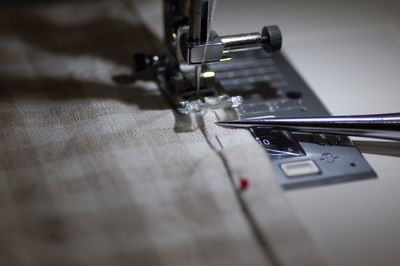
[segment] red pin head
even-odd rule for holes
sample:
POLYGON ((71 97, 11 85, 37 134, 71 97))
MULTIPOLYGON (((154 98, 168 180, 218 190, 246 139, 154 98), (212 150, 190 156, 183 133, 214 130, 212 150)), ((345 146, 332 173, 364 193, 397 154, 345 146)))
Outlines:
POLYGON ((249 180, 246 178, 240 178, 240 190, 244 190, 248 188, 249 184, 249 180))

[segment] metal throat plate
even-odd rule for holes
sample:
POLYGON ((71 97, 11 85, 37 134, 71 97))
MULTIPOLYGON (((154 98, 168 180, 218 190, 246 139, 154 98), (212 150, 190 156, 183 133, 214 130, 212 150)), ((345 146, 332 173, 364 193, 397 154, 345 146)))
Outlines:
MULTIPOLYGON (((308 86, 296 72, 282 54, 268 55, 262 50, 251 50, 232 54, 234 60, 207 65, 209 69, 215 72, 219 89, 230 95, 242 95, 245 102, 236 110, 241 118, 250 118, 266 116, 285 117, 330 116, 329 112, 308 86)), ((279 181, 284 188, 289 189, 357 180, 375 178, 376 174, 358 150, 347 137, 319 135, 300 133, 292 133, 284 131, 276 131, 258 127, 249 129, 255 138, 266 150, 278 175, 279 181)))

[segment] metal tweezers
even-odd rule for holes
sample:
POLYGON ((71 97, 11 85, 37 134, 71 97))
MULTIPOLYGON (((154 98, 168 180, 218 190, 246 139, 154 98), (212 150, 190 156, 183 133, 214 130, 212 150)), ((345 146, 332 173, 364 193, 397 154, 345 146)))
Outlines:
POLYGON ((366 137, 400 141, 400 113, 392 113, 388 114, 380 114, 368 115, 317 117, 276 118, 252 119, 235 120, 216 122, 217 125, 232 127, 242 127, 246 128, 253 127, 266 127, 277 130, 284 130, 296 132, 314 133, 321 134, 331 134, 353 136, 366 137))

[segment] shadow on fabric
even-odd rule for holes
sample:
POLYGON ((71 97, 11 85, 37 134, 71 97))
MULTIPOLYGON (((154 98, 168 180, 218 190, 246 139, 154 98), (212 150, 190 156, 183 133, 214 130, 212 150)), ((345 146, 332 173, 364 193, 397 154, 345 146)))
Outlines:
MULTIPOLYGON (((163 52, 163 44, 144 24, 132 22, 123 18, 118 19, 118 8, 123 12, 130 12, 140 22, 139 15, 134 6, 131 5, 127 11, 121 1, 79 1, 55 3, 38 1, 39 4, 17 5, 6 5, 0 9, 0 38, 15 38, 28 47, 33 47, 49 56, 60 57, 52 64, 45 67, 50 73, 52 68, 65 64, 66 72, 58 75, 48 75, 41 73, 28 75, 17 68, 0 68, 0 84, 2 88, 0 92, 0 101, 6 101, 12 98, 25 98, 43 100, 54 100, 59 101, 83 98, 106 99, 113 99, 136 105, 141 109, 162 110, 170 107, 160 95, 143 87, 133 85, 138 80, 152 80, 152 77, 142 75, 134 77, 130 69, 131 65, 131 58, 134 53, 142 52, 155 54, 163 52), (83 57, 93 58, 92 62, 88 61, 84 67, 84 71, 95 72, 96 65, 105 62, 126 70, 120 74, 110 73, 109 82, 104 82, 95 78, 89 80, 82 77, 78 70, 72 75, 68 76, 67 61, 83 57), (81 12, 79 21, 74 21, 72 9, 79 9, 80 5, 89 10, 93 7, 94 12, 88 12, 87 19, 81 12), (54 21, 44 14, 49 10, 53 17, 58 11, 63 18, 61 21, 54 21), (115 9, 117 4, 117 11, 109 12, 108 6, 115 9), (60 56, 67 59, 64 63, 60 56)), ((3 55, 7 58, 8 63, 22 65, 29 63, 29 58, 22 60, 18 56, 14 60, 7 57, 7 51, 2 51, 0 44, 0 60, 3 55)), ((20 54, 25 55, 24 47, 21 47, 20 54)), ((18 51, 19 47, 13 48, 18 51)))

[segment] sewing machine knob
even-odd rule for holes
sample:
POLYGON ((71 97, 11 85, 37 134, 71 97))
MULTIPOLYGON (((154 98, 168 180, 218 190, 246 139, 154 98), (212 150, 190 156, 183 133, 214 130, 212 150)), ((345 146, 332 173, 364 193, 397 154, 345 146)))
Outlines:
POLYGON ((270 53, 279 52, 282 46, 282 36, 280 28, 276 25, 272 25, 270 26, 265 26, 262 31, 262 36, 265 40, 263 43, 263 49, 268 52, 270 53))

